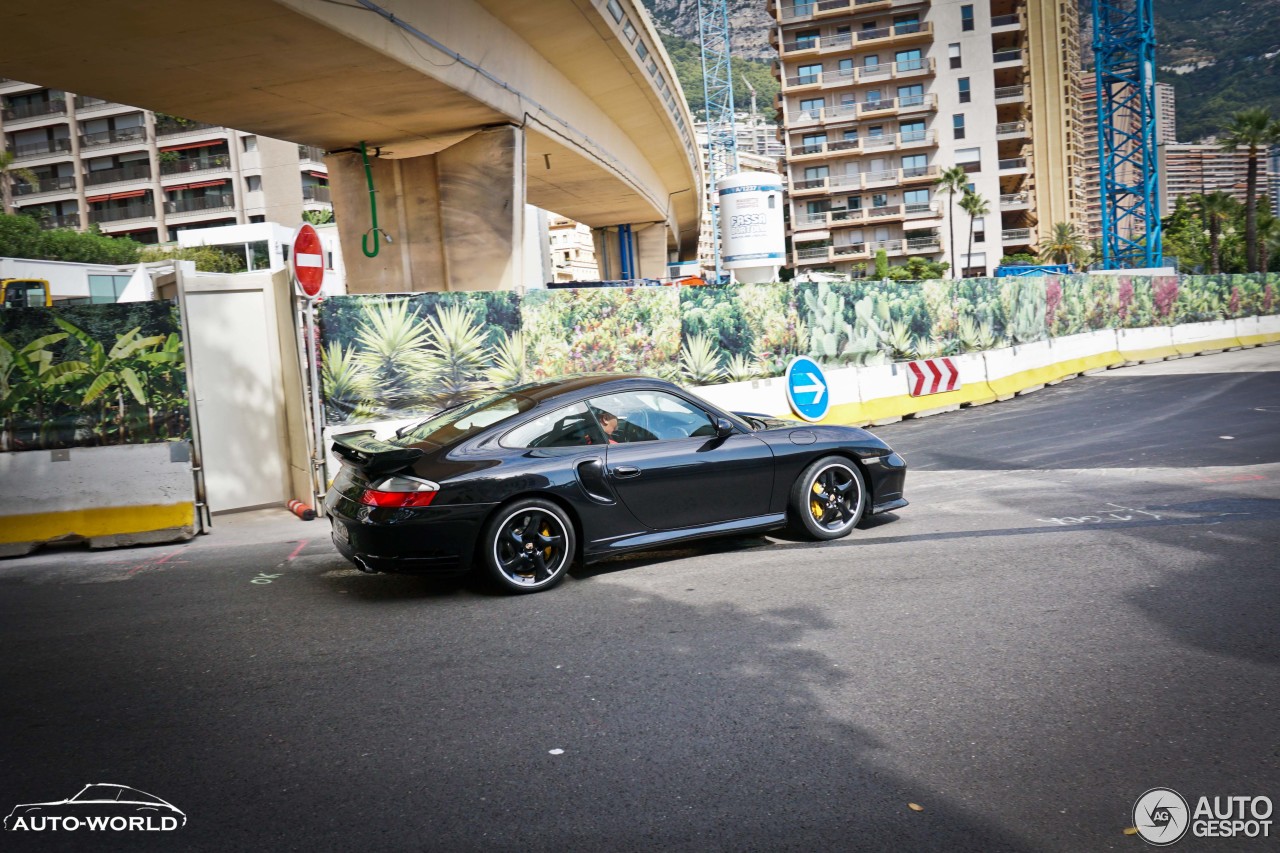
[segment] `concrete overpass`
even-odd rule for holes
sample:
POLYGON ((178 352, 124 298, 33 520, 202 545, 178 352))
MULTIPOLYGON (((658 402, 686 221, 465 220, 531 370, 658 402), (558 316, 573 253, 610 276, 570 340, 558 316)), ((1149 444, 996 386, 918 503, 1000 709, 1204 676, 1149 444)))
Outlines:
POLYGON ((605 277, 619 276, 619 240, 627 245, 637 275, 662 276, 668 258, 696 258, 702 174, 691 119, 672 67, 639 0, 228 0, 220 2, 128 0, 50 0, 6 10, 0 74, 325 149, 350 286, 354 292, 507 289, 539 276, 522 268, 525 202, 572 218, 596 228, 598 251, 610 261, 605 277), (380 240, 377 257, 365 257, 361 240, 371 225, 370 197, 359 147, 363 141, 370 153, 379 225, 394 241, 380 240))

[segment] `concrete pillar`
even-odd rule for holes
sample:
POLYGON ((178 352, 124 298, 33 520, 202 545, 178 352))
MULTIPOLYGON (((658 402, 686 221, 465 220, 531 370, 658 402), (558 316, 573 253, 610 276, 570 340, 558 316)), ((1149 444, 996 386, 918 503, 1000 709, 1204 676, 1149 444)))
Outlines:
POLYGON ((392 241, 371 233, 370 197, 360 153, 345 152, 328 155, 331 191, 347 275, 347 288, 350 293, 377 293, 423 291, 483 291, 510 290, 525 284, 523 243, 524 231, 525 143, 523 130, 510 125, 483 130, 435 154, 403 159, 371 158, 379 227, 392 241), (373 251, 375 237, 379 242, 376 257, 366 257, 361 240, 373 251))
POLYGON ((630 237, 620 237, 620 231, 627 226, 613 226, 591 229, 601 280, 618 280, 623 278, 623 252, 628 253, 631 270, 630 278, 664 278, 667 274, 667 247, 665 226, 661 223, 643 223, 630 226, 630 237))

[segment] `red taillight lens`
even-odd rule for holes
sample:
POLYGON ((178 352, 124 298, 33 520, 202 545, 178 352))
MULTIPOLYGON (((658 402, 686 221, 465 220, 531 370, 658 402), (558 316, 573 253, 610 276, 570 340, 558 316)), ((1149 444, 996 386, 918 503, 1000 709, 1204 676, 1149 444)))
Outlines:
POLYGON ((429 481, 406 477, 389 477, 373 483, 362 491, 359 499, 361 503, 369 506, 398 508, 405 507, 424 507, 430 505, 439 491, 439 485, 429 481))

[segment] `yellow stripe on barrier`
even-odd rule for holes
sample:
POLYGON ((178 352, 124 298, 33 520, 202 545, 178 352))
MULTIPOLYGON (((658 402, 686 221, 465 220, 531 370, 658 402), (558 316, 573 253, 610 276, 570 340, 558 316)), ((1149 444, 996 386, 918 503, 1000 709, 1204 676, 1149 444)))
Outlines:
POLYGON ((1280 342, 1280 333, 1265 333, 1257 335, 1240 336, 1239 340, 1242 346, 1250 347, 1280 342))
POLYGON ((1148 349, 1122 350, 1120 351, 1125 360, 1129 362, 1155 361, 1179 356, 1181 354, 1172 344, 1148 349))
POLYGON ((1211 350, 1224 350, 1242 346, 1240 340, 1235 337, 1180 343, 1175 342, 1174 347, 1180 355, 1192 355, 1211 350))
POLYGON ((69 536, 95 537, 137 533, 184 527, 193 527, 194 523, 194 504, 187 502, 182 504, 95 508, 56 512, 0 516, 0 544, 50 541, 69 536))

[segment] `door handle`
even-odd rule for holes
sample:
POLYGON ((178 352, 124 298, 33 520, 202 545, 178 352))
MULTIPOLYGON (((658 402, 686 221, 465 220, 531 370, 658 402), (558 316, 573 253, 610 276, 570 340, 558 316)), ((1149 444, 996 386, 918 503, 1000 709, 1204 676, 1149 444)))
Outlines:
POLYGON ((625 478, 638 476, 641 472, 638 467, 624 465, 615 467, 612 471, 614 475, 620 478, 625 478))

